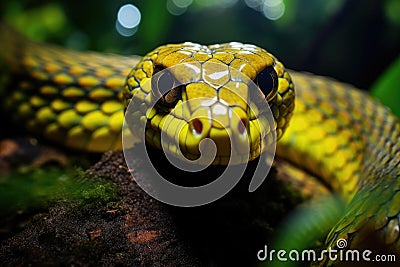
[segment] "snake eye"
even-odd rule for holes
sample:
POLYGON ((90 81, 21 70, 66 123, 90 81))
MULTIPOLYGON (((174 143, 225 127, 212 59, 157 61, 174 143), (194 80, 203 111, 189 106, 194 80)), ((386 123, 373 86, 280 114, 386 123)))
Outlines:
POLYGON ((177 87, 177 84, 176 79, 172 73, 168 70, 160 66, 156 66, 152 77, 152 88, 154 92, 158 92, 162 95, 162 99, 164 103, 169 105, 173 105, 177 102, 179 95, 179 87, 177 87))
POLYGON ((256 77, 253 81, 259 88, 264 95, 264 97, 268 99, 269 97, 275 93, 278 87, 278 76, 273 66, 268 66, 258 73, 256 77))

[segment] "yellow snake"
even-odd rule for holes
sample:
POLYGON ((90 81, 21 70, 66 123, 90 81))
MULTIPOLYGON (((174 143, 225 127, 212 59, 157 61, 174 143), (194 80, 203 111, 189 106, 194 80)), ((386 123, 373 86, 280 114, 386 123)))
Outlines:
MULTIPOLYGON (((137 106, 136 119, 147 121, 146 141, 156 147, 160 146, 159 136, 167 111, 180 101, 204 97, 216 100, 218 105, 223 105, 226 114, 215 113, 215 103, 207 107, 198 105, 182 111, 182 118, 176 118, 176 125, 184 124, 184 131, 178 138, 187 157, 196 157, 198 143, 202 138, 210 137, 223 147, 225 128, 233 133, 248 134, 252 151, 248 160, 256 158, 262 151, 259 138, 252 134, 259 115, 248 111, 248 105, 229 90, 224 90, 233 82, 227 75, 215 79, 226 85, 217 89, 203 77, 198 77, 178 91, 172 91, 163 96, 157 108, 149 110, 148 103, 152 95, 149 88, 141 86, 158 71, 182 63, 207 69, 206 65, 212 63, 222 64, 238 70, 255 82, 263 92, 257 96, 266 97, 274 116, 278 139, 278 154, 322 178, 333 190, 344 197, 348 203, 346 213, 331 231, 325 245, 334 247, 338 239, 343 238, 348 241, 348 247, 353 247, 367 238, 363 230, 375 231, 388 247, 400 253, 400 125, 398 120, 390 111, 368 95, 353 87, 325 77, 285 70, 283 64, 265 50, 252 45, 233 43, 205 46, 190 43, 161 46, 143 57, 134 56, 128 57, 90 52, 77 52, 55 46, 29 41, 17 34, 7 26, 1 26, 0 31, 2 37, 0 56, 7 72, 5 82, 8 94, 5 100, 5 108, 11 111, 11 116, 33 133, 37 133, 52 141, 75 149, 98 152, 121 148, 121 130, 125 105, 131 101, 137 106), (185 113, 203 115, 201 119, 188 122, 184 120, 185 113), (238 113, 240 121, 233 121, 226 111, 238 113), (217 118, 221 125, 208 121, 206 117, 217 118), (294 93, 296 87, 296 99, 294 93)), ((189 68, 172 74, 174 79, 185 76, 189 68)), ((218 151, 216 164, 225 164, 224 156, 218 151)), ((238 88, 250 94, 242 82, 238 88)))

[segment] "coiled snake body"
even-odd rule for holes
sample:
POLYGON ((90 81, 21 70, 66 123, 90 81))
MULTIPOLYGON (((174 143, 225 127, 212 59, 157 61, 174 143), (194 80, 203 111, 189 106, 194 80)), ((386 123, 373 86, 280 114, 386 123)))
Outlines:
MULTIPOLYGON (((263 49, 254 46, 234 43, 206 47, 190 43, 162 46, 141 58, 72 51, 57 47, 27 41, 5 26, 0 27, 2 38, 1 50, 2 61, 7 68, 6 84, 12 89, 4 104, 16 119, 24 124, 27 129, 53 141, 77 149, 98 152, 121 148, 121 129, 125 105, 132 99, 138 107, 138 119, 145 118, 149 124, 146 141, 156 147, 160 145, 157 137, 163 122, 163 113, 159 110, 147 111, 146 100, 151 95, 148 90, 141 87, 144 81, 160 70, 182 63, 203 67, 211 62, 222 64, 241 71, 258 85, 269 103, 276 122, 278 142, 278 154, 324 179, 331 187, 348 201, 346 213, 331 231, 325 245, 334 247, 338 239, 343 238, 352 246, 366 237, 362 232, 366 229, 376 232, 382 238, 382 242, 396 251, 400 252, 400 124, 396 117, 386 108, 369 96, 353 87, 324 77, 287 71, 277 59, 263 49), (294 86, 296 86, 296 99, 294 105, 294 86)), ((228 128, 233 132, 243 132, 242 124, 247 131, 253 151, 247 161, 257 157, 261 151, 260 140, 252 135, 252 128, 258 114, 247 114, 247 105, 223 89, 215 89, 200 77, 181 89, 163 97, 161 110, 182 100, 203 97, 218 99, 218 104, 223 103, 226 112, 232 110, 239 114, 240 122, 234 121, 228 116, 218 118, 227 125, 218 125, 202 120, 187 123, 182 143, 187 157, 196 157, 198 141, 208 136, 218 141, 224 134, 218 128, 228 128)), ((217 116, 215 105, 204 108, 197 106, 188 112, 217 116)), ((216 164, 225 164, 224 156, 218 154, 216 164)), ((231 82, 228 77, 221 76, 217 79, 227 79, 224 84, 231 82)))

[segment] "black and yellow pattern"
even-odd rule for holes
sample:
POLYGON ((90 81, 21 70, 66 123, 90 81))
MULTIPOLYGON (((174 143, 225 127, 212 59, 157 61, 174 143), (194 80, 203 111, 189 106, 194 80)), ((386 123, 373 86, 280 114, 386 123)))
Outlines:
POLYGON ((114 149, 121 149, 121 131, 123 120, 124 106, 120 99, 121 89, 131 68, 135 66, 140 58, 135 56, 131 57, 126 57, 115 55, 104 55, 92 52, 85 53, 67 50, 55 46, 47 45, 43 50, 43 44, 26 41, 23 37, 19 36, 11 29, 6 26, 2 25, 0 31, 7 42, 1 44, 3 60, 12 74, 7 77, 7 86, 11 91, 4 104, 6 109, 12 110, 12 116, 30 131, 40 134, 50 140, 75 149, 98 152, 114 149))

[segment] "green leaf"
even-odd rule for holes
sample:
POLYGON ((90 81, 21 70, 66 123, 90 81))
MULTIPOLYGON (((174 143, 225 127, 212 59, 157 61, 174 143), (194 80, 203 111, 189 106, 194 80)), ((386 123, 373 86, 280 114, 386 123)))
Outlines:
POLYGON ((400 55, 393 64, 389 66, 389 67, 377 80, 373 85, 371 89, 372 95, 379 99, 382 103, 390 108, 397 117, 400 117, 400 79, 399 81, 400 73, 400 55))

